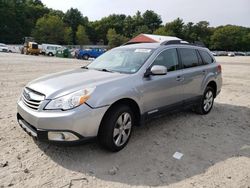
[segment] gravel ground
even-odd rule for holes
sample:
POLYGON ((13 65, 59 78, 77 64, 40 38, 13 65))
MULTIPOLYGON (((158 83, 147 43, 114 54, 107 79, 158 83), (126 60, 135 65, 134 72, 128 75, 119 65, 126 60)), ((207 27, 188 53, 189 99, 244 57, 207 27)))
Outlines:
POLYGON ((61 147, 35 141, 20 128, 16 121, 16 102, 22 89, 28 81, 46 74, 79 67, 87 63, 80 60, 42 57, 0 53, 0 82, 1 86, 0 97, 0 187, 113 187, 149 187, 154 186, 185 187, 205 187, 250 188, 250 57, 218 57, 217 60, 222 63, 223 75, 223 88, 221 94, 216 100, 214 108, 209 115, 201 116, 189 111, 175 112, 150 121, 145 126, 136 128, 129 143, 125 149, 117 153, 111 153, 100 149, 97 143, 91 143, 73 147, 61 147), (181 160, 173 159, 173 154, 177 151, 184 154, 181 160))

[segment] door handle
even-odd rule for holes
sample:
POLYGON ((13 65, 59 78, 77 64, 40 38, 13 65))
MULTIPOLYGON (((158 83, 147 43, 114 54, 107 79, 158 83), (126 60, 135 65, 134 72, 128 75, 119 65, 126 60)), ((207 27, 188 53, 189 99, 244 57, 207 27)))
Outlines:
POLYGON ((202 73, 205 74, 208 72, 205 70, 203 70, 202 73))

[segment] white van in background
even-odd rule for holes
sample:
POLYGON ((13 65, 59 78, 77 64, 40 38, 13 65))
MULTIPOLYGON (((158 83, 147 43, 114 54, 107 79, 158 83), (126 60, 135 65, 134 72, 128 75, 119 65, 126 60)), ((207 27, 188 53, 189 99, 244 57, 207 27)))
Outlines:
POLYGON ((8 46, 6 44, 0 43, 0 52, 9 52, 8 46))
POLYGON ((51 44, 42 44, 41 47, 41 52, 43 55, 54 56, 55 56, 58 49, 62 48, 62 47, 61 45, 51 44))

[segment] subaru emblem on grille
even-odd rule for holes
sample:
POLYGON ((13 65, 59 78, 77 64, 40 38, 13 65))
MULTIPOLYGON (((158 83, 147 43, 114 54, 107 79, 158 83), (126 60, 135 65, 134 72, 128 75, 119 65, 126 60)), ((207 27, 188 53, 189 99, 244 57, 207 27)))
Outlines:
POLYGON ((23 94, 26 99, 29 100, 31 99, 29 92, 30 94, 30 92, 26 90, 25 90, 23 94))

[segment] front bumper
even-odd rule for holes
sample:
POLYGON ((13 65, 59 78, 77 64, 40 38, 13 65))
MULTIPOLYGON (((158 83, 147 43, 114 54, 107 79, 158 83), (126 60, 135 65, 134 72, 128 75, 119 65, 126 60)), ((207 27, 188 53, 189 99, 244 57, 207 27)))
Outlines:
POLYGON ((96 137, 98 133, 99 127, 102 119, 105 113, 108 108, 108 106, 100 108, 94 109, 85 104, 82 105, 74 109, 66 111, 56 110, 34 110, 28 107, 20 100, 17 106, 17 119, 20 126, 30 135, 38 139, 44 141, 49 140, 48 135, 49 132, 55 132, 62 131, 71 133, 77 137, 78 137, 78 141, 88 140, 90 138, 96 137))

